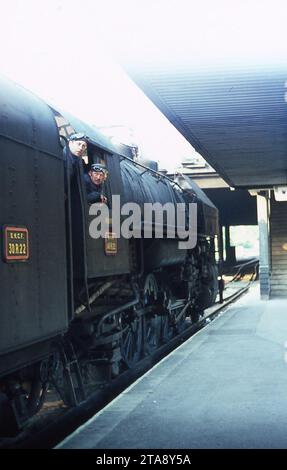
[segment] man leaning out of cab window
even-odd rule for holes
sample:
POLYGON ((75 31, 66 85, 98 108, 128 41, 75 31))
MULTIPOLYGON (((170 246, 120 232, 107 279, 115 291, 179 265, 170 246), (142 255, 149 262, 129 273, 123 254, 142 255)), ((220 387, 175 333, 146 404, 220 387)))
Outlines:
POLYGON ((66 156, 70 176, 74 175, 76 168, 82 160, 82 158, 85 153, 87 149, 87 140, 86 136, 82 133, 75 134, 71 134, 68 140, 68 145, 64 152, 66 156))
POLYGON ((85 184, 87 193, 87 199, 89 204, 98 202, 107 203, 107 198, 103 194, 103 186, 107 176, 106 171, 104 166, 99 164, 92 164, 89 173, 84 175, 85 184))

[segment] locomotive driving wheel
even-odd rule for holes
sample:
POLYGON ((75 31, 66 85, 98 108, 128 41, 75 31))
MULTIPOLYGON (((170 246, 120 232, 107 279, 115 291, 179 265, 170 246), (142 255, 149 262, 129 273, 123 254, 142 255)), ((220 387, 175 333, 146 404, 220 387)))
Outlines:
POLYGON ((171 294, 169 289, 165 287, 163 298, 163 304, 164 310, 163 315, 160 316, 161 322, 161 340, 164 344, 169 342, 172 337, 173 337, 175 332, 174 329, 174 319, 171 314, 170 308, 171 302, 171 294))
POLYGON ((169 342, 170 340, 174 335, 174 326, 173 326, 171 317, 168 311, 166 311, 165 314, 160 317, 161 323, 161 340, 164 344, 169 342))
POLYGON ((158 348, 160 343, 161 323, 160 317, 157 315, 152 316, 148 314, 148 315, 144 316, 144 349, 146 354, 150 354, 158 348))
POLYGON ((146 312, 144 316, 143 325, 144 350, 145 354, 150 354, 158 348, 160 343, 161 331, 161 317, 155 312, 158 308, 157 304, 159 296, 159 292, 157 282, 155 276, 152 274, 148 274, 146 277, 143 292, 144 304, 146 308, 146 312))
POLYGON ((142 345, 142 319, 131 312, 124 312, 121 316, 122 335, 120 342, 120 347, 122 358, 124 365, 128 368, 133 368, 138 361, 140 357, 142 345))
POLYGON ((185 330, 186 326, 186 314, 182 315, 183 307, 176 309, 175 314, 176 330, 178 334, 182 333, 185 330))
POLYGON ((48 375, 49 361, 42 361, 41 363, 36 365, 36 372, 33 378, 28 387, 29 391, 27 397, 27 405, 30 416, 32 416, 38 412, 42 406, 44 402, 48 388, 49 383, 48 380, 48 375))

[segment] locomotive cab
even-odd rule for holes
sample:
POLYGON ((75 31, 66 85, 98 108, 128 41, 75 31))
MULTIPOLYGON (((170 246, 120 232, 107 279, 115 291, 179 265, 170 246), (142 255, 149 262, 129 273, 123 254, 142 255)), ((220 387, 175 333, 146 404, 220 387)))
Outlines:
POLYGON ((120 201, 123 196, 123 186, 120 165, 120 158, 110 141, 93 128, 69 115, 53 110, 58 127, 60 137, 64 137, 65 142, 64 146, 68 144, 69 135, 75 132, 82 132, 87 138, 87 151, 83 159, 83 164, 81 168, 81 175, 71 181, 70 176, 66 175, 67 198, 66 205, 67 246, 70 260, 70 271, 68 277, 70 281, 70 293, 72 312, 82 301, 84 291, 85 304, 89 303, 89 291, 88 284, 97 279, 130 273, 130 261, 127 255, 129 248, 129 241, 121 237, 120 230, 112 232, 112 202, 113 196, 118 196, 120 201), (106 170, 108 176, 103 184, 103 193, 108 202, 94 205, 88 203, 84 177, 95 163, 101 164, 106 170), (97 206, 100 210, 106 229, 100 233, 93 231, 98 213, 97 206))
POLYGON ((123 186, 120 167, 119 158, 116 154, 102 151, 92 143, 88 145, 88 163, 87 167, 90 168, 93 163, 101 163, 106 169, 108 177, 103 184, 103 194, 107 198, 107 202, 99 205, 102 214, 102 218, 106 218, 106 229, 103 234, 94 239, 95 234, 93 228, 96 224, 97 211, 92 205, 88 204, 87 197, 85 199, 85 207, 87 258, 87 262, 88 278, 92 278, 120 274, 129 273, 129 259, 126 255, 128 248, 128 241, 122 237, 120 231, 114 232, 112 225, 112 202, 113 196, 117 196, 120 204, 123 194, 123 186))

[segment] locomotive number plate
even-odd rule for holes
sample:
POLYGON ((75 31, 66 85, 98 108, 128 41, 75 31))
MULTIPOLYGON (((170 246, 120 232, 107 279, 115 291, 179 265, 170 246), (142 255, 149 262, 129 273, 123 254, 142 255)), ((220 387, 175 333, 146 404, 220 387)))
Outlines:
POLYGON ((23 227, 4 226, 4 259, 7 261, 15 261, 13 262, 22 261, 27 261, 29 258, 29 241, 28 228, 23 227))
POLYGON ((112 232, 110 232, 105 234, 105 254, 108 255, 116 255, 117 253, 117 241, 116 234, 112 232))

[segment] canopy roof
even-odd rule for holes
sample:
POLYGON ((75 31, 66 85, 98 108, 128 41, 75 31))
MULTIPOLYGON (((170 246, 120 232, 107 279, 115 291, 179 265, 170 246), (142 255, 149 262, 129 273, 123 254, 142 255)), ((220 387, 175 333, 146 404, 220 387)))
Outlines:
POLYGON ((186 62, 178 65, 171 60, 167 63, 134 63, 125 67, 131 77, 154 103, 194 147, 218 172, 231 186, 252 188, 261 187, 271 187, 275 185, 287 185, 287 88, 286 90, 287 66, 266 64, 258 66, 247 65, 216 67, 193 67, 186 62))

